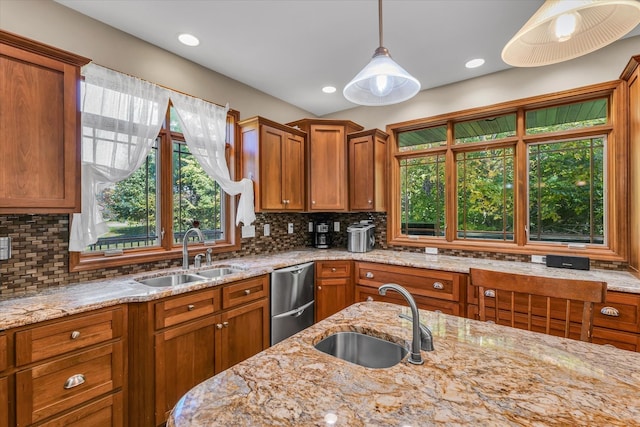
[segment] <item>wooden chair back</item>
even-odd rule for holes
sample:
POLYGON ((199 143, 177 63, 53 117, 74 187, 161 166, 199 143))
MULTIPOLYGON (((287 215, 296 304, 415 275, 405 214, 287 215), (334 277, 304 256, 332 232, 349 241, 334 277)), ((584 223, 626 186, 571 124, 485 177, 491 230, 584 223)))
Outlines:
POLYGON ((543 277, 501 272, 471 268, 470 272, 471 284, 478 288, 479 319, 483 321, 492 320, 496 323, 500 323, 500 314, 505 311, 505 306, 509 317, 506 322, 510 326, 524 329, 525 323, 520 321, 516 327, 516 317, 526 316, 526 329, 531 331, 535 320, 544 319, 544 332, 550 335, 552 323, 556 324, 564 322, 564 337, 569 337, 571 322, 571 301, 583 302, 580 322, 580 340, 590 342, 593 328, 593 304, 604 302, 606 297, 606 282, 585 280, 575 280, 543 277), (534 314, 532 301, 536 296, 545 298, 545 309, 534 314), (552 311, 552 303, 557 307, 558 301, 564 300, 564 315, 558 315, 557 310, 552 311), (496 310, 487 310, 487 298, 493 298, 496 310), (495 313, 494 317, 488 316, 489 312, 495 313), (516 295, 520 301, 516 305, 516 295))

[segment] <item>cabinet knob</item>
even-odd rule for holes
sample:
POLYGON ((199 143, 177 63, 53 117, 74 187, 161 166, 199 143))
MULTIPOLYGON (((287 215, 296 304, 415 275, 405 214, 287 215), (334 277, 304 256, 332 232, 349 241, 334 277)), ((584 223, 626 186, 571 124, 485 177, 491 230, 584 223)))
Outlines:
POLYGON ((612 317, 619 317, 620 315, 619 310, 613 307, 607 306, 601 308, 600 312, 604 315, 612 317))
POLYGON ((336 268, 331 268, 331 271, 335 273, 337 271, 336 268))
POLYGON ((366 272, 365 277, 369 279, 370 279, 374 278, 374 274, 371 272, 366 272))
POLYGON ((368 204, 371 205, 372 204, 372 200, 368 200, 368 204))
POLYGON ((317 287, 318 290, 322 290, 322 287, 320 286, 317 287))
POLYGON ((80 333, 79 331, 73 331, 70 336, 71 339, 74 340, 79 338, 81 334, 80 333))
POLYGON ((250 295, 251 291, 252 290, 247 289, 245 290, 244 291, 245 295, 250 295))
POLYGON ((227 327, 229 326, 229 322, 227 321, 226 321, 222 323, 222 326, 226 328, 227 327))
POLYGON ((433 288, 439 290, 443 290, 444 288, 444 287, 443 283, 439 282, 434 282, 433 284, 433 288))
POLYGON ((75 374, 67 379, 64 384, 63 388, 67 390, 81 385, 85 383, 85 376, 82 374, 75 374))
POLYGON ((195 305, 191 304, 190 303, 187 307, 188 311, 193 311, 195 309, 195 305))
POLYGON ((495 298, 495 290, 489 289, 484 291, 484 296, 490 298, 495 298))
POLYGON ((220 323, 218 323, 217 325, 216 323, 216 328, 218 329, 222 329, 223 327, 224 326, 220 323))
POLYGON ((316 201, 314 200, 313 199, 312 204, 316 204, 316 201))

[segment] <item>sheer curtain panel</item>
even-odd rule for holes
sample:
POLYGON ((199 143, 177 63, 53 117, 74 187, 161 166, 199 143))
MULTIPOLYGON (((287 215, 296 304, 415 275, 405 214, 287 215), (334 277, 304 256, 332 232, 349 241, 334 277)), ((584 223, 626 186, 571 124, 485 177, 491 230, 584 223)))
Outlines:
POLYGON ((245 225, 249 225, 255 221, 253 182, 246 178, 239 181, 231 180, 225 156, 226 143, 225 139, 226 131, 226 120, 228 108, 218 106, 200 99, 188 96, 175 92, 171 92, 171 100, 179 118, 188 148, 208 175, 219 183, 222 189, 229 195, 241 194, 236 216, 236 226, 241 222, 245 225))
POLYGON ((162 125, 168 105, 170 91, 151 83, 89 63, 82 71, 85 80, 82 86, 81 112, 82 124, 82 213, 73 215, 69 247, 69 251, 83 251, 87 246, 96 242, 99 236, 108 232, 108 225, 104 222, 96 196, 105 188, 112 184, 126 179, 141 166, 153 145, 162 125))

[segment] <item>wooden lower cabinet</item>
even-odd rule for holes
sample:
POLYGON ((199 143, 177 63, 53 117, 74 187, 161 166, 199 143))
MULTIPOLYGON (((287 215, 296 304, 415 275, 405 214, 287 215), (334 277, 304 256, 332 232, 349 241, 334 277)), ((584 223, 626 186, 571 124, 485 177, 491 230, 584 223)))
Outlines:
POLYGON ((353 283, 352 277, 353 261, 317 261, 315 267, 316 286, 315 293, 315 321, 317 322, 322 320, 353 304, 354 300, 353 283))
POLYGON ((9 403, 10 399, 9 396, 9 392, 8 377, 0 377, 0 427, 9 427, 9 403))

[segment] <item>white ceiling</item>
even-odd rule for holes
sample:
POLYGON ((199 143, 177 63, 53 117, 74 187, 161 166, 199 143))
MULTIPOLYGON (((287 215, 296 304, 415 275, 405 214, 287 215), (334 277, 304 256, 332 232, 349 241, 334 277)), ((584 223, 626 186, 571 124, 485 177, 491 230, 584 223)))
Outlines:
MULTIPOLYGON (((55 0, 59 3, 123 31, 319 116, 354 107, 342 94, 342 89, 369 60, 378 45, 378 5, 374 0, 55 0), (202 41, 198 47, 187 47, 178 42, 177 35, 184 32, 194 34, 202 41), (324 94, 320 89, 331 84, 339 89, 333 94, 324 94)), ((420 81, 423 90, 510 68, 500 58, 501 51, 506 43, 541 5, 544 0, 383 0, 384 43, 395 60, 420 81), (482 56, 487 61, 484 66, 471 70, 464 67, 465 61, 482 56)), ((639 26, 628 36, 640 34, 639 26)))

